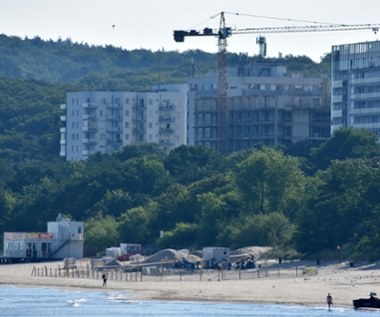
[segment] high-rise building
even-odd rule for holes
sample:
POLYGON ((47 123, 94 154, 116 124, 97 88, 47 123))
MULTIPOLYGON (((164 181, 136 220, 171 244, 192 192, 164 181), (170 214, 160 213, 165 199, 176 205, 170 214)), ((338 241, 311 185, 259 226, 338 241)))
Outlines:
POLYGON ((60 107, 66 114, 60 117, 64 126, 61 129, 61 146, 60 155, 68 160, 85 160, 90 155, 97 153, 109 154, 119 150, 124 146, 132 143, 147 142, 157 143, 167 150, 186 144, 186 114, 187 100, 186 89, 181 85, 172 85, 172 91, 167 90, 152 92, 77 92, 67 93, 67 104, 60 107))
POLYGON ((332 77, 331 100, 331 131, 341 128, 346 128, 350 127, 359 128, 363 128, 373 132, 380 138, 380 41, 368 42, 332 46, 332 77))
POLYGON ((271 146, 276 146, 304 140, 324 140, 330 136, 330 103, 329 80, 325 78, 307 78, 300 76, 290 77, 286 75, 286 67, 277 65, 273 63, 265 62, 261 63, 249 63, 238 69, 229 69, 227 79, 227 106, 224 115, 225 126, 218 125, 218 118, 221 114, 217 109, 218 96, 217 91, 217 75, 211 75, 201 78, 194 78, 190 81, 189 94, 189 144, 202 145, 217 150, 220 136, 224 137, 224 148, 226 153, 250 148, 259 144, 271 146), (220 128, 226 129, 221 133, 217 133, 220 128))

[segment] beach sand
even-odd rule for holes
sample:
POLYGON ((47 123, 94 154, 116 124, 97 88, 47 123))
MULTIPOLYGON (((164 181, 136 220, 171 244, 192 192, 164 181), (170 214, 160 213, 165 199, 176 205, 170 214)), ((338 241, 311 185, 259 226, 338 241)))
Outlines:
MULTIPOLYGON (((290 304, 316 306, 326 306, 326 295, 331 292, 335 306, 352 306, 352 300, 357 298, 368 297, 370 292, 380 290, 380 267, 376 263, 351 266, 346 263, 315 266, 295 262, 279 264, 271 267, 268 271, 262 270, 258 273, 252 270, 250 274, 243 270, 240 277, 238 271, 225 271, 223 279, 219 271, 209 271, 201 276, 196 274, 190 277, 186 275, 144 276, 143 280, 131 273, 128 280, 108 279, 106 290, 124 291, 126 298, 133 300, 175 300, 241 302, 279 304, 290 304), (301 272, 303 267, 306 273, 301 272)), ((55 276, 57 266, 64 267, 62 262, 43 263, 5 264, 0 266, 0 283, 21 286, 47 286, 70 289, 103 290, 100 274, 91 278, 55 276), (38 275, 32 275, 33 268, 41 268, 41 275, 44 270, 44 276, 38 275), (53 276, 46 276, 45 272, 50 272, 53 276)))

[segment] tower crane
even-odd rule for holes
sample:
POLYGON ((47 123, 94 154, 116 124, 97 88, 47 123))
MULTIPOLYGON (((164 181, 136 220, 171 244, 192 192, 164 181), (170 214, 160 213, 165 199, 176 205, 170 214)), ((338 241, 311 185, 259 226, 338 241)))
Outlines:
MULTIPOLYGON (((207 36, 217 37, 218 53, 218 75, 217 98, 216 110, 217 114, 216 122, 217 130, 217 150, 222 153, 226 153, 227 147, 227 128, 226 124, 227 92, 227 38, 233 35, 242 34, 257 34, 280 33, 324 32, 335 31, 370 30, 376 34, 380 28, 380 24, 317 24, 298 26, 263 27, 235 29, 226 26, 225 19, 225 12, 219 12, 220 17, 219 28, 215 29, 207 27, 202 30, 174 30, 174 41, 183 43, 186 37, 207 36)), ((265 37, 259 36, 256 40, 260 47, 260 55, 265 55, 266 51, 266 44, 265 37)))

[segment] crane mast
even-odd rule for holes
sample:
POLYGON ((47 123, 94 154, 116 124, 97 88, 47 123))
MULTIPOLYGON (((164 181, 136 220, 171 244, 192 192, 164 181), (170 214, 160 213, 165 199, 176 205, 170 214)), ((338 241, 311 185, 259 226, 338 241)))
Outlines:
MULTIPOLYGON (((185 37, 202 36, 213 36, 218 38, 218 81, 216 111, 216 124, 217 150, 222 153, 228 153, 228 128, 227 124, 228 120, 227 101, 227 38, 235 34, 257 34, 280 33, 324 32, 335 31, 370 30, 376 34, 380 28, 380 24, 341 24, 321 25, 315 24, 311 25, 297 26, 269 27, 246 28, 242 29, 234 29, 226 26, 225 19, 225 13, 221 11, 220 16, 219 30, 206 27, 202 30, 174 30, 174 40, 177 42, 184 42, 185 37)), ((265 37, 259 36, 256 41, 260 46, 260 56, 266 56, 266 46, 265 37)))
POLYGON ((227 113, 226 109, 227 107, 227 53, 227 33, 224 31, 226 30, 224 13, 222 13, 220 20, 218 43, 218 93, 216 107, 217 116, 216 117, 216 124, 217 128, 216 132, 217 138, 217 150, 222 153, 226 153, 226 146, 225 142, 227 135, 227 127, 226 122, 228 122, 226 117, 227 113))

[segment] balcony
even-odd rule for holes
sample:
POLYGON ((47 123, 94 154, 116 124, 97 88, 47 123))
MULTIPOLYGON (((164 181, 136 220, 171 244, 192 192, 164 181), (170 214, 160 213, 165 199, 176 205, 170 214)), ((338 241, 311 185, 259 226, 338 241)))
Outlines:
POLYGON ((93 103, 83 103, 82 106, 84 109, 97 108, 97 105, 93 103))
POLYGON ((169 122, 175 122, 175 117, 164 116, 160 116, 159 119, 160 122, 166 122, 164 123, 169 122))
POLYGON ((360 93, 352 94, 351 97, 353 99, 361 100, 364 99, 376 99, 380 98, 380 93, 378 92, 369 92, 367 93, 360 93))
POLYGON ((335 80, 337 81, 332 81, 332 88, 342 88, 343 86, 343 81, 341 80, 335 80))
POLYGON ((88 145, 93 144, 97 144, 97 140, 95 139, 84 138, 82 141, 84 145, 85 144, 88 145))
POLYGON ((93 132, 97 131, 97 127, 92 125, 86 125, 88 126, 83 126, 82 131, 85 132, 93 132))
POLYGON ((67 117, 65 116, 67 115, 61 115, 60 118, 61 123, 62 122, 66 122, 67 117))
POLYGON ((82 116, 82 120, 87 121, 92 120, 96 120, 96 115, 94 114, 83 114, 82 116))
POLYGON ((161 128, 160 130, 160 134, 173 134, 174 132, 174 130, 169 128, 161 128))
POLYGON ((169 104, 167 105, 163 105, 159 106, 159 110, 162 111, 172 111, 174 108, 174 106, 169 104))
POLYGON ((162 146, 167 147, 173 147, 175 145, 174 142, 172 142, 168 140, 162 140, 158 143, 162 146))
POLYGON ((107 127, 106 130, 107 132, 114 133, 119 133, 120 131, 121 130, 117 127, 107 127))
POLYGON ((60 107, 61 110, 66 110, 67 108, 66 104, 61 104, 60 107))
POLYGON ((334 103, 338 103, 339 101, 339 103, 343 101, 343 96, 341 95, 333 95, 332 98, 332 100, 330 100, 334 103))
POLYGON ((370 84, 379 83, 380 81, 378 77, 375 77, 371 78, 365 78, 351 79, 351 84, 354 85, 360 84, 361 85, 366 85, 370 84))

